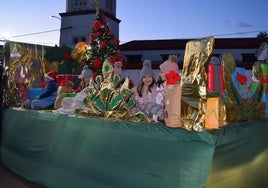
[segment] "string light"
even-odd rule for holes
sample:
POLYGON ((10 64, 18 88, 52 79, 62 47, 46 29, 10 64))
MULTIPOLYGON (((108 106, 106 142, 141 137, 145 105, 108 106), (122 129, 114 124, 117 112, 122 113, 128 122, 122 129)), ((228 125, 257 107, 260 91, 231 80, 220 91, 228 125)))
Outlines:
MULTIPOLYGON (((15 36, 9 36, 9 38, 17 38, 22 37, 35 35, 47 33, 52 32, 64 30, 70 29, 74 28, 71 26, 70 26, 63 28, 59 29, 55 29, 51 30, 43 31, 33 33, 17 35, 15 36)), ((226 36, 237 35, 242 35, 246 34, 255 33, 268 32, 268 29, 264 29, 264 30, 251 31, 243 32, 232 33, 220 34, 213 35, 211 36, 218 37, 226 36)), ((8 40, 4 37, 2 37, 1 39, 0 37, 0 41, 4 41, 8 40)), ((52 44, 55 42, 38 42, 41 43, 52 44)), ((71 43, 63 43, 66 44, 73 44, 71 43)), ((123 42, 121 41, 121 43, 125 43, 123 42)))

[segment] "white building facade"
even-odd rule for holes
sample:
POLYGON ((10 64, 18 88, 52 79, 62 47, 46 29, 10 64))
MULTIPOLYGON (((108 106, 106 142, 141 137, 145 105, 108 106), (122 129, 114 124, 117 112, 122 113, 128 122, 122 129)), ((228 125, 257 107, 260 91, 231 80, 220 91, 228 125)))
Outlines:
MULTIPOLYGON (((95 5, 94 0, 66 0, 66 12, 58 14, 61 16, 60 46, 65 45, 74 48, 75 44, 82 41, 87 42, 89 41, 89 37, 92 31, 93 22, 96 17, 96 9, 95 5)), ((119 38, 119 26, 120 20, 116 18, 116 0, 97 0, 99 8, 103 11, 106 17, 108 23, 111 27, 111 33, 117 38, 119 38)))
MULTIPOLYGON (((168 55, 173 54, 179 56, 179 63, 180 71, 182 70, 186 43, 191 40, 196 40, 194 39, 171 39, 169 40, 141 40, 131 41, 127 43, 120 45, 120 51, 124 58, 126 62, 123 72, 123 76, 129 76, 133 81, 135 85, 140 82, 139 75, 140 70, 142 67, 142 62, 147 59, 151 61, 153 65, 154 70, 156 79, 159 72, 159 65, 165 61, 168 57, 168 55)), ((234 57, 237 67, 244 67, 246 70, 246 75, 250 81, 251 79, 251 70, 253 65, 257 60, 256 53, 259 48, 263 42, 268 42, 268 38, 215 38, 215 43, 213 52, 211 56, 217 56, 221 60, 224 54, 231 53, 234 57)))

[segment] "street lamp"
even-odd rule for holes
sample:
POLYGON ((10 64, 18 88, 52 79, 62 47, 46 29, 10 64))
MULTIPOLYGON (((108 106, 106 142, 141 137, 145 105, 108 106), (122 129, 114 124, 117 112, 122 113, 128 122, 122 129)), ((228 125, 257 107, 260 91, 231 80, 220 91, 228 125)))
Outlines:
POLYGON ((57 16, 52 15, 48 17, 53 18, 60 20, 61 20, 61 18, 57 16))

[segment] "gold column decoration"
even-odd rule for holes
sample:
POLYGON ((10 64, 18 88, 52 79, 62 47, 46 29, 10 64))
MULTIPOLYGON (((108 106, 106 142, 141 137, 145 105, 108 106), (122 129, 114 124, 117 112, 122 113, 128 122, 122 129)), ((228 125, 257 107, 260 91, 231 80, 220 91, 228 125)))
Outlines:
POLYGON ((198 40, 194 40, 187 42, 186 47, 182 75, 182 104, 181 108, 183 124, 187 130, 203 131, 204 127, 204 121, 206 109, 206 81, 207 77, 206 68, 208 61, 212 53, 214 46, 214 37, 209 37, 198 40))
POLYGON ((224 70, 224 76, 223 76, 225 87, 225 93, 228 97, 227 98, 228 101, 227 102, 231 104, 235 104, 239 105, 243 103, 242 99, 237 89, 233 83, 232 78, 232 74, 235 70, 236 66, 235 61, 232 55, 233 54, 228 53, 226 54, 224 54, 222 59, 222 63, 224 70))

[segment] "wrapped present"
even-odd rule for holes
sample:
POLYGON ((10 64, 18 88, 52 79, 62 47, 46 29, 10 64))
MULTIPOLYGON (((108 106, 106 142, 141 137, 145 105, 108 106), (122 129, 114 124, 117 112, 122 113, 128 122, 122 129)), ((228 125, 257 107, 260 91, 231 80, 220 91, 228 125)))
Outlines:
POLYGON ((63 86, 67 81, 73 81, 73 75, 71 74, 60 74, 56 76, 57 84, 58 82, 59 86, 63 86))
POLYGON ((206 104, 207 86, 207 79, 206 81, 207 73, 207 65, 210 57, 213 51, 214 46, 214 42, 215 42, 213 37, 204 38, 199 40, 192 40, 187 42, 185 52, 184 60, 183 64, 184 64, 182 72, 182 95, 181 110, 181 114, 183 121, 183 126, 188 130, 202 131, 204 127, 204 120, 206 104))
POLYGON ((30 103, 31 103, 33 99, 37 96, 42 94, 43 90, 42 88, 31 88, 29 89, 30 93, 30 103))
POLYGON ((181 77, 177 72, 173 71, 171 71, 167 74, 166 75, 166 79, 167 77, 166 84, 167 84, 164 88, 164 119, 167 126, 172 127, 182 127, 181 116, 181 84, 180 79, 181 81, 181 77))
POLYGON ((225 119, 226 116, 225 111, 225 106, 223 105, 221 100, 220 97, 210 97, 212 98, 207 98, 207 106, 205 116, 205 129, 208 130, 213 129, 217 129, 223 125, 226 124, 225 119))
POLYGON ((165 87, 164 96, 165 105, 164 114, 165 122, 168 127, 182 127, 181 116, 181 87, 180 82, 174 85, 168 85, 165 87))
POLYGON ((208 67, 207 80, 208 78, 207 88, 207 92, 220 93, 218 94, 223 95, 224 91, 223 82, 223 67, 221 65, 215 64, 209 64, 208 67))

